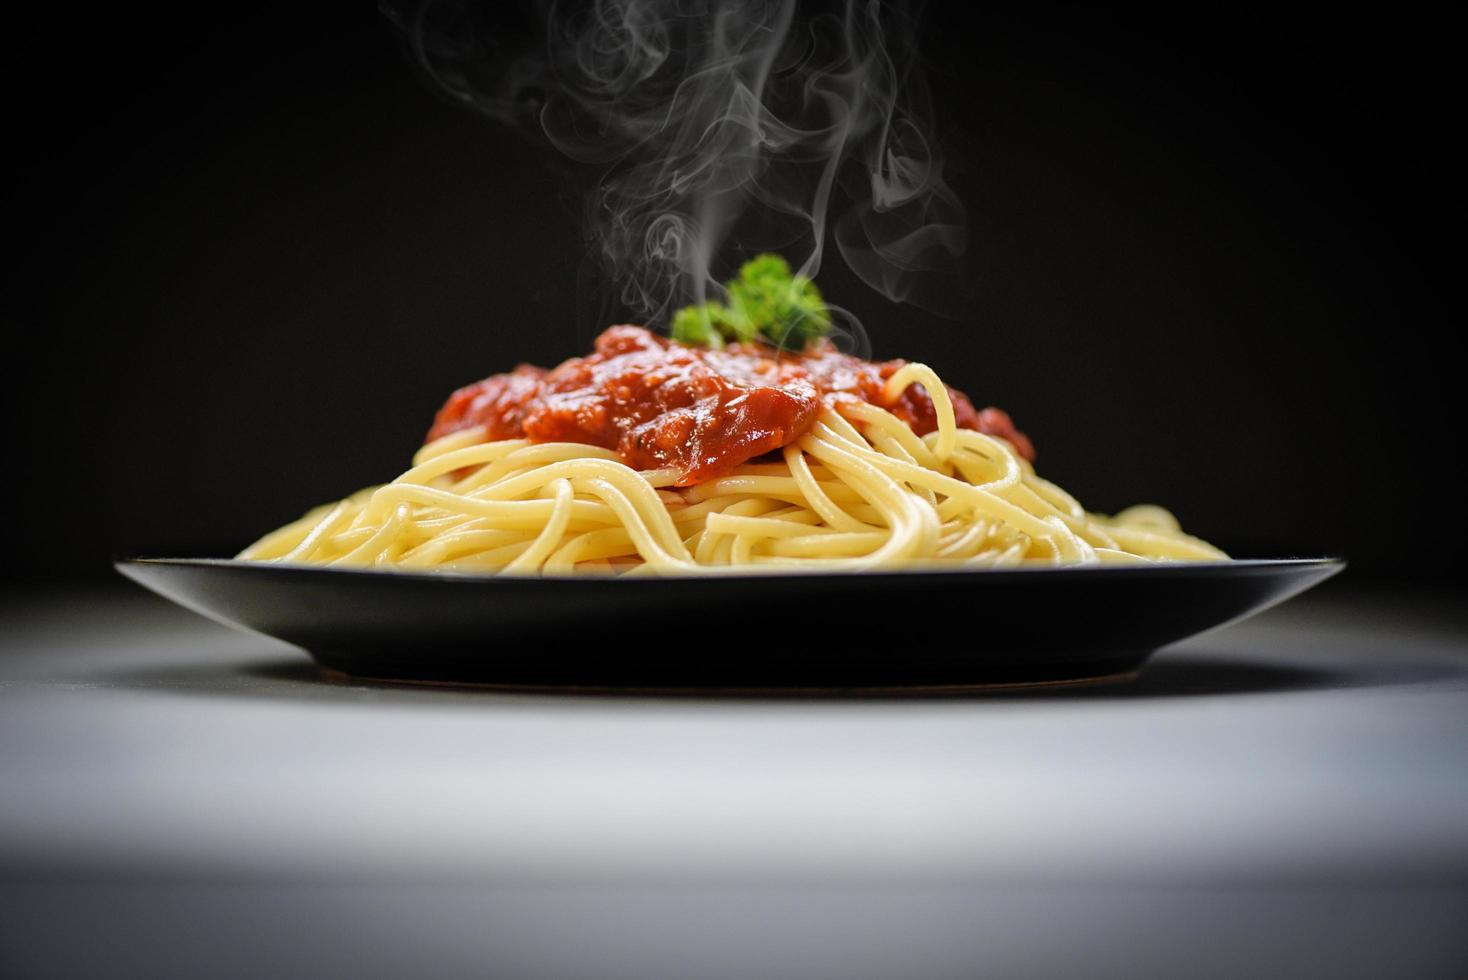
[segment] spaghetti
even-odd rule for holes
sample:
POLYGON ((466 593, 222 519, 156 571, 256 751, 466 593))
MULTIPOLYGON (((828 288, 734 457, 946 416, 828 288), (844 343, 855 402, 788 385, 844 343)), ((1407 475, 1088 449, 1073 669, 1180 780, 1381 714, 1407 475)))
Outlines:
POLYGON ((497 438, 492 426, 469 426, 438 435, 415 455, 412 468, 393 481, 315 510, 259 540, 238 556, 245 560, 427 571, 560 575, 588 572, 637 575, 869 570, 921 567, 980 568, 1169 560, 1216 560, 1228 557, 1206 542, 1182 532, 1169 512, 1154 506, 1134 507, 1113 517, 1089 513, 1067 492, 1040 477, 1012 439, 960 423, 955 408, 973 410, 926 365, 907 363, 888 371, 869 398, 822 394, 804 429, 757 455, 690 483, 686 467, 630 467, 626 451, 582 442, 497 438), (933 429, 927 432, 896 414, 916 390, 931 400, 933 429))

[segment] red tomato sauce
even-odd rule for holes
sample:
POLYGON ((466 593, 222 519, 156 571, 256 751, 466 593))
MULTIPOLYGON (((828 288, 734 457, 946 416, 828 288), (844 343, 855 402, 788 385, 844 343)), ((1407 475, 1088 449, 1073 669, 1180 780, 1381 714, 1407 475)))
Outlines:
MULTIPOLYGON (((525 437, 534 442, 575 442, 614 450, 635 469, 674 468, 681 487, 727 474, 741 464, 794 442, 812 426, 825 403, 855 397, 890 411, 922 436, 938 427, 933 401, 920 384, 909 385, 893 403, 883 399, 883 385, 906 361, 873 362, 847 355, 825 342, 799 355, 756 344, 740 344, 720 350, 676 344, 636 325, 611 326, 598 337, 592 355, 570 359, 550 371, 524 364, 509 373, 495 375, 455 391, 437 414, 427 441, 470 427, 485 426, 485 441, 525 437)), ((963 393, 949 388, 958 426, 1007 439, 1026 459, 1034 459, 1033 445, 1001 409, 977 410, 963 393)))

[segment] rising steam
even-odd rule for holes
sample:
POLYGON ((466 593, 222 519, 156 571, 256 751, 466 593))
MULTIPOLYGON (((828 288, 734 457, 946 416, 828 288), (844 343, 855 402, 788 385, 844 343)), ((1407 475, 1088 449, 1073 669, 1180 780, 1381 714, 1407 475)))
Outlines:
POLYGON ((600 264, 629 310, 663 326, 678 306, 721 296, 722 282, 740 261, 761 250, 779 250, 811 278, 821 267, 828 236, 859 278, 893 301, 916 300, 927 273, 949 270, 965 245, 964 209, 943 179, 941 159, 930 135, 926 86, 916 67, 916 23, 908 4, 868 0, 831 4, 768 0, 600 0, 587 4, 539 3, 526 26, 494 24, 494 4, 459 0, 429 0, 385 11, 401 27, 415 61, 451 96, 501 121, 537 124, 554 145, 573 159, 607 168, 590 204, 588 232, 600 264), (521 42, 527 25, 535 32, 533 43, 521 42))

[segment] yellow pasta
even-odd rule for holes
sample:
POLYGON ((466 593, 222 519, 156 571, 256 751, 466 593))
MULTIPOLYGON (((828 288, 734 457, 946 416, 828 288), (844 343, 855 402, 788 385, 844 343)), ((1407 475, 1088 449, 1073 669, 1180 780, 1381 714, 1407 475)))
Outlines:
POLYGON ((672 470, 634 471, 609 450, 572 443, 482 442, 482 430, 458 431, 422 447, 409 470, 392 482, 318 509, 260 539, 237 556, 243 560, 412 570, 530 575, 597 574, 677 575, 926 568, 989 568, 1117 562, 1221 560, 1226 554, 1181 530, 1168 511, 1147 504, 1110 517, 1089 513, 1069 494, 1035 474, 1032 466, 1001 439, 958 427, 946 387, 929 367, 909 363, 892 375, 883 394, 890 404, 908 384, 921 383, 935 403, 937 430, 919 438, 901 419, 879 407, 852 400, 829 403, 808 433, 783 448, 779 462, 748 462, 725 476, 678 489, 672 470))

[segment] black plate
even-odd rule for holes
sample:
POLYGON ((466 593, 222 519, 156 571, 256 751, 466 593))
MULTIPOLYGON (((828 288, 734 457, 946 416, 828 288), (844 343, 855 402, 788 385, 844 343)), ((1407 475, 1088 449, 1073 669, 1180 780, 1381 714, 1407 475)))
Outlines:
POLYGON ((121 573, 191 610, 234 626, 265 633, 304 648, 327 671, 364 679, 406 682, 590 688, 918 688, 1069 682, 1129 676, 1159 647, 1258 612, 1333 575, 1345 565, 1340 559, 1248 560, 1212 563, 983 571, 937 571, 656 579, 490 577, 277 565, 213 559, 134 559, 116 563, 121 573))

